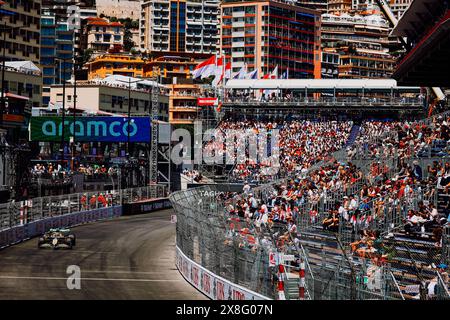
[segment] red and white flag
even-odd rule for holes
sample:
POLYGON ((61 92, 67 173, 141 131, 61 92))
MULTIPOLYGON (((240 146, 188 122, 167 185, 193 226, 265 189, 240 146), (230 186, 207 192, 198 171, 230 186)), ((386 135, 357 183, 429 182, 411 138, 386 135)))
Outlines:
POLYGON ((217 66, 215 72, 215 77, 213 81, 212 82, 212 86, 215 86, 219 85, 224 78, 226 79, 231 77, 231 62, 228 62, 225 66, 225 72, 223 69, 224 58, 222 57, 217 60, 217 66))
MULTIPOLYGON (((272 72, 263 76, 263 79, 278 79, 278 65, 277 65, 272 72)), ((277 90, 265 90, 263 91, 264 95, 270 95, 277 90)))
POLYGON ((195 79, 199 77, 203 78, 202 79, 210 76, 213 75, 216 69, 216 57, 215 55, 199 64, 192 72, 192 76, 194 80, 195 79))

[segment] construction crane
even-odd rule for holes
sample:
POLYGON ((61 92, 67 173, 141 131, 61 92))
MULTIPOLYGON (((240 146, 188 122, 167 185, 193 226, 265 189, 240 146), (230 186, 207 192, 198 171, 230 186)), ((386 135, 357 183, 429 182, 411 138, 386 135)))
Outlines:
MULTIPOLYGON (((383 12, 385 16, 389 21, 393 29, 398 24, 398 20, 392 12, 390 7, 386 0, 376 0, 380 8, 383 12)), ((432 87, 431 90, 435 95, 436 97, 436 101, 441 101, 445 99, 445 95, 441 88, 437 87, 432 87)), ((406 50, 410 49, 409 45, 406 42, 402 37, 398 37, 403 46, 406 50)))

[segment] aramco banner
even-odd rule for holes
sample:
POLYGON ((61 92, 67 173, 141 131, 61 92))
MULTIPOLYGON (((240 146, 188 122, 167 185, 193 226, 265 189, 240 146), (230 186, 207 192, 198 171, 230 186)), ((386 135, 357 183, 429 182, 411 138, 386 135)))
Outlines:
MULTIPOLYGON (((81 142, 128 142, 128 127, 129 129, 130 142, 150 142, 150 129, 151 121, 149 117, 131 117, 129 121, 127 117, 76 117, 75 123, 72 116, 66 116, 64 123, 64 140, 69 141, 71 137, 75 135, 75 140, 81 142)), ((55 116, 39 116, 31 118, 30 125, 30 138, 33 141, 48 142, 57 142, 61 141, 62 131, 62 118, 55 116)))

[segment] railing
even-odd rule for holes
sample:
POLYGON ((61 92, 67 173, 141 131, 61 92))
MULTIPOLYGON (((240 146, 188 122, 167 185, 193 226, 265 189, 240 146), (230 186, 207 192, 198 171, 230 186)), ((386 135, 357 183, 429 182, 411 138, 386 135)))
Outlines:
POLYGON ((134 202, 152 198, 152 192, 156 193, 158 198, 167 196, 166 186, 158 185, 147 186, 130 189, 124 189, 111 191, 91 192, 79 193, 55 196, 40 197, 18 202, 11 202, 4 204, 0 204, 0 230, 2 230, 16 226, 21 225, 46 218, 68 214, 76 212, 93 210, 95 209, 120 205, 124 203, 134 202))
POLYGON ((401 289, 393 273, 391 272, 393 271, 389 271, 389 276, 392 280, 394 284, 396 289, 402 300, 405 300, 405 298, 401 289))
POLYGON ((381 106, 390 107, 399 106, 407 108, 414 106, 419 107, 423 107, 423 99, 413 98, 386 98, 382 99, 378 98, 345 97, 315 98, 280 97, 271 98, 270 100, 266 100, 254 97, 236 96, 238 97, 227 97, 224 104, 229 105, 238 103, 253 106, 253 105, 258 106, 262 104, 276 104, 279 106, 303 106, 326 105, 358 106, 364 105, 371 106, 381 106))
POLYGON ((445 282, 442 277, 438 270, 436 273, 437 275, 437 294, 438 298, 447 300, 450 299, 450 293, 448 287, 448 283, 445 282))

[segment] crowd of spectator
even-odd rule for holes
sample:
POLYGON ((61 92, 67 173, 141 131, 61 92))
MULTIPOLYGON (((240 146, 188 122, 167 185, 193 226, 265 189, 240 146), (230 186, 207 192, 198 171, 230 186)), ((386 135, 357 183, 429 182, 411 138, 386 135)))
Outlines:
MULTIPOLYGON (((231 216, 235 215, 252 224, 257 232, 280 223, 285 224, 288 232, 278 235, 278 241, 298 240, 297 227, 306 216, 310 223, 322 225, 323 229, 336 232, 343 226, 353 233, 351 251, 362 256, 385 259, 390 250, 381 244, 380 232, 386 230, 387 224, 398 223, 403 226, 405 233, 433 240, 436 247, 442 247, 442 229, 450 220, 448 207, 438 211, 432 200, 437 192, 449 193, 450 187, 450 163, 435 162, 423 168, 417 159, 425 156, 424 150, 434 148, 434 155, 442 158, 448 154, 450 116, 439 116, 429 122, 369 121, 362 124, 360 132, 352 146, 346 149, 348 158, 344 162, 330 159, 329 155, 343 146, 347 140, 352 124, 348 122, 317 123, 308 121, 260 122, 245 121, 222 124, 222 128, 280 129, 280 165, 292 178, 280 184, 273 184, 271 194, 255 195, 247 182, 244 193, 234 196, 233 201, 228 201, 227 210, 231 216), (373 160, 366 171, 352 163, 352 159, 363 157, 373 160), (317 204, 321 201, 330 204, 320 217, 317 204), (395 166, 387 166, 383 160, 396 158, 395 166), (359 183, 361 187, 355 193, 352 187, 359 183), (442 147, 436 150, 436 141, 442 147), (311 167, 322 160, 319 166, 311 167)), ((247 161, 234 169, 233 174, 242 179, 253 178, 262 168, 247 161)))
POLYGON ((109 176, 116 174, 116 170, 114 166, 108 166, 97 164, 85 164, 87 165, 80 164, 76 170, 77 171, 73 171, 68 167, 63 168, 60 163, 52 163, 51 162, 44 164, 38 163, 31 168, 32 177, 37 178, 51 179, 54 180, 66 178, 71 176, 75 173, 79 173, 84 175, 85 177, 92 178, 96 179, 109 176))
POLYGON ((327 159, 330 154, 342 148, 347 141, 352 125, 352 121, 328 121, 318 122, 302 120, 279 120, 275 119, 271 121, 254 121, 250 120, 236 121, 222 121, 218 127, 223 138, 235 136, 236 151, 227 147, 228 141, 215 138, 205 144, 204 148, 207 155, 216 152, 223 159, 224 163, 231 163, 235 164, 231 172, 231 179, 239 181, 267 182, 275 177, 280 177, 295 171, 305 171, 315 163, 327 159), (257 145, 261 147, 255 152, 250 151, 252 147, 256 149, 257 145), (262 149, 264 144, 267 149, 262 149), (277 137, 273 137, 276 132, 277 137))
POLYGON ((201 182, 205 179, 204 178, 202 175, 198 170, 194 170, 184 169, 182 172, 182 174, 186 177, 187 177, 196 182, 201 182))

